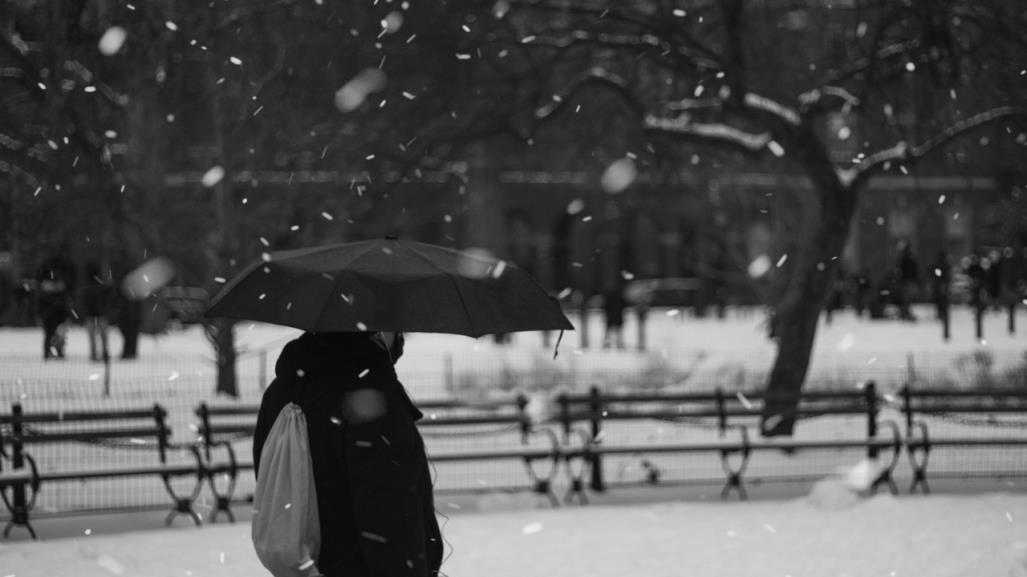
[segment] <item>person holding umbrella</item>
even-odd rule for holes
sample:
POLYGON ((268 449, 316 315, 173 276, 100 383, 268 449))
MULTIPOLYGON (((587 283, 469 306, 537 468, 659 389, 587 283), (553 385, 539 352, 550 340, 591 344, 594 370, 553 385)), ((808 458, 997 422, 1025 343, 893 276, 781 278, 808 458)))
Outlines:
POLYGON ((415 423, 422 416, 396 376, 394 365, 404 350, 403 332, 437 332, 472 336, 530 330, 574 329, 555 300, 533 279, 511 263, 442 247, 388 237, 384 239, 269 253, 234 277, 214 298, 205 315, 274 323, 304 329, 304 334, 285 346, 276 364, 276 377, 263 395, 254 440, 254 469, 260 471, 261 452, 277 416, 290 403, 298 404, 305 417, 320 528, 319 552, 314 560, 317 571, 324 575, 437 576, 443 560, 442 538, 435 515, 428 455, 415 423))
POLYGON ((266 390, 261 403, 253 445, 254 467, 257 471, 264 441, 281 409, 291 402, 298 404, 305 414, 316 488, 322 545, 316 568, 324 575, 396 575, 437 576, 443 557, 443 542, 435 514, 431 477, 423 442, 415 423, 423 414, 416 408, 397 378, 393 364, 402 354, 403 336, 395 333, 345 332, 308 332, 286 345, 276 364, 276 377, 266 390))

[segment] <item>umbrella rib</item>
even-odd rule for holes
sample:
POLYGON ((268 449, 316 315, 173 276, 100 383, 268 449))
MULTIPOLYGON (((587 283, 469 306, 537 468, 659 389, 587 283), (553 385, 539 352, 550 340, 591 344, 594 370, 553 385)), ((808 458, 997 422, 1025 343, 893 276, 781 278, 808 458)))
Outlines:
MULTIPOLYGON (((332 302, 334 293, 340 290, 339 283, 343 271, 339 271, 337 276, 333 276, 333 281, 330 287, 329 294, 321 308, 320 312, 315 319, 315 327, 320 319, 324 317, 332 302)), ((372 242, 366 250, 351 259, 347 266, 352 266, 356 261, 370 253, 375 246, 372 242)), ((359 327, 354 327, 358 329, 359 327)))
MULTIPOLYGON (((468 322, 472 332, 476 338, 480 336, 475 329, 473 319, 470 314, 470 310, 467 306, 462 290, 456 278, 452 275, 443 271, 452 283, 455 289, 466 314, 468 322)), ((437 269, 442 270, 432 260, 415 249, 414 246, 408 244, 407 247, 413 254, 437 269)))

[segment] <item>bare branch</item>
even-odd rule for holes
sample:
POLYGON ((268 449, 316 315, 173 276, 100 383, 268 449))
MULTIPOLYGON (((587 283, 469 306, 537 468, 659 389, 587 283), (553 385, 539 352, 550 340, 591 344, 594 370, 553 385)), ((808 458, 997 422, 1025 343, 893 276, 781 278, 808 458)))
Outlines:
POLYGON ((645 111, 631 90, 627 81, 618 75, 602 68, 595 67, 574 82, 565 94, 552 97, 552 101, 536 108, 533 115, 537 125, 541 124, 553 117, 564 108, 580 93, 590 87, 600 87, 612 91, 620 96, 624 102, 640 119, 645 111))
POLYGON ((811 90, 799 95, 799 100, 804 111, 811 112, 818 112, 832 109, 834 104, 829 102, 829 99, 840 102, 843 108, 850 108, 859 106, 862 102, 860 98, 853 94, 845 88, 838 86, 828 85, 820 88, 811 90))
POLYGON ((720 7, 724 20, 724 32, 726 36, 726 43, 727 59, 729 67, 727 80, 735 94, 743 93, 747 85, 747 67, 743 42, 744 30, 744 19, 743 10, 745 4, 744 0, 720 0, 720 7))
POLYGON ((898 161, 913 163, 960 136, 977 128, 998 120, 1017 117, 1027 117, 1027 108, 1018 106, 1005 106, 989 110, 961 120, 918 145, 911 145, 904 141, 900 141, 893 146, 869 155, 853 169, 851 176, 851 186, 859 186, 889 163, 898 161))
POLYGON ((30 154, 0 146, 0 161, 28 175, 34 180, 40 182, 45 180, 52 175, 52 168, 45 162, 35 157, 30 154))
POLYGON ((644 127, 647 129, 695 139, 718 144, 725 144, 747 153, 757 153, 767 149, 773 140, 770 133, 750 133, 723 123, 701 123, 693 122, 689 114, 683 114, 673 118, 659 117, 648 115, 644 118, 644 127))
POLYGON ((45 95, 46 87, 41 78, 36 67, 18 47, 14 39, 5 34, 0 34, 0 50, 6 53, 14 59, 21 73, 21 77, 24 85, 34 97, 41 101, 45 99, 45 95))
POLYGON ((257 16, 266 16, 276 10, 292 7, 298 4, 298 0, 274 0, 276 1, 255 3, 246 10, 238 8, 233 9, 226 17, 215 24, 212 30, 214 32, 224 31, 233 26, 241 24, 250 18, 257 16))
POLYGON ((861 58, 832 73, 822 82, 820 86, 838 85, 869 71, 875 66, 880 65, 882 61, 886 61, 908 55, 921 47, 920 39, 914 39, 887 46, 878 50, 871 56, 861 58))
POLYGON ((644 27, 653 27, 653 22, 627 11, 605 5, 601 6, 592 3, 578 2, 570 0, 510 0, 511 8, 534 10, 543 10, 586 15, 614 21, 618 21, 644 27))
POLYGON ((578 44, 590 44, 614 48, 651 49, 662 55, 671 55, 683 60, 693 67, 711 70, 722 70, 722 65, 717 59, 699 54, 687 47, 670 43, 654 34, 623 34, 601 33, 595 34, 579 30, 570 33, 566 36, 551 37, 535 36, 522 39, 521 44, 565 49, 578 44))
MULTIPOLYGON (((571 13, 594 17, 604 21, 610 21, 638 27, 639 31, 648 31, 651 36, 653 31, 662 29, 669 31, 676 30, 665 22, 654 18, 647 18, 637 13, 619 9, 609 2, 591 3, 572 0, 512 0, 513 6, 523 10, 542 10, 558 12, 562 14, 571 13)), ((694 58, 696 62, 719 62, 719 56, 717 52, 697 42, 692 37, 671 34, 676 37, 672 41, 662 40, 669 50, 677 50, 679 56, 694 58)))
POLYGON ((685 111, 702 110, 718 110, 724 108, 724 101, 718 97, 709 97, 707 98, 686 98, 670 102, 665 104, 665 108, 668 110, 681 112, 685 111))
MULTIPOLYGON (((251 96, 258 96, 264 87, 278 75, 283 71, 285 63, 286 49, 279 43, 276 52, 275 61, 271 68, 251 85, 251 96)), ((233 133, 233 139, 254 115, 250 110, 248 105, 250 101, 242 100, 239 104, 239 108, 236 123, 236 127, 233 133)))

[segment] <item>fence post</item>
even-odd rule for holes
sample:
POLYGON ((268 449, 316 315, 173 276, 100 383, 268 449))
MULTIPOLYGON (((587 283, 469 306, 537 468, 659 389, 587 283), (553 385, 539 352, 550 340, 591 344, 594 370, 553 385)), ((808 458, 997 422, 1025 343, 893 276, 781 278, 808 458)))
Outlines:
POLYGON ((648 313, 646 305, 636 305, 635 309, 638 322, 637 331, 638 335, 637 346, 637 350, 641 352, 645 351, 647 347, 646 334, 646 325, 648 313))
POLYGON ((104 397, 110 397, 111 366, 110 356, 105 346, 105 349, 103 354, 104 372, 104 397))
POLYGON ((572 426, 571 422, 569 404, 569 400, 566 393, 560 393, 557 398, 557 400, 559 407, 559 418, 563 431, 565 443, 569 442, 570 434, 572 426))
MULTIPOLYGON (((870 440, 876 439, 877 433, 877 419, 879 410, 879 406, 876 388, 876 385, 872 380, 865 385, 864 391, 867 409, 867 435, 870 440)), ((872 445, 868 447, 868 457, 872 459, 876 459, 878 455, 878 449, 876 445, 872 445)))
POLYGON ((266 349, 261 349, 259 356, 260 367, 259 370, 259 391, 264 391, 268 384, 267 379, 267 353, 266 349))
POLYGON ((907 427, 906 431, 907 437, 912 434, 913 416, 911 398, 911 392, 909 384, 907 384, 902 387, 901 394, 903 398, 903 410, 905 417, 907 427))
POLYGON ((718 386, 715 390, 715 394, 718 414, 719 435, 723 438, 726 433, 727 425, 726 402, 722 388, 718 386))
POLYGON ((1008 331, 1010 335, 1015 335, 1016 325, 1015 321, 1016 309, 1016 298, 1009 300, 1008 309, 1008 331))
POLYGON ((984 307, 983 302, 979 302, 974 305, 975 313, 975 333, 977 342, 983 340, 983 315, 984 307))
POLYGON ((951 339, 951 324, 950 307, 946 297, 942 297, 946 299, 940 309, 941 318, 943 333, 943 340, 947 342, 951 339))
POLYGON ((578 329, 580 340, 580 348, 584 350, 589 348, 588 319, 589 310, 588 309, 588 298, 582 293, 582 299, 579 307, 580 321, 580 326, 578 329))
POLYGON ((210 428, 210 422, 209 407, 205 401, 202 401, 196 411, 197 416, 199 416, 201 429, 200 433, 202 442, 204 447, 204 455, 207 461, 211 462, 211 447, 213 443, 213 435, 210 428))
MULTIPOLYGON (((590 387, 590 403, 589 401, 592 439, 598 439, 601 432, 602 406, 599 390, 597 386, 590 387)), ((605 487, 602 468, 602 460, 599 454, 593 454, 591 457, 591 489, 599 493, 605 491, 605 487)))
POLYGON ((516 396, 516 402, 518 409, 518 413, 520 420, 520 428, 522 439, 522 445, 528 445, 528 439, 531 428, 531 424, 526 410, 528 403, 527 397, 522 392, 516 396))
POLYGON ((158 439, 158 443, 159 457, 161 464, 166 464, 167 460, 167 450, 169 445, 168 428, 166 423, 167 411, 158 403, 153 404, 153 415, 160 432, 158 439))
MULTIPOLYGON (((23 442, 24 436, 23 421, 23 410, 20 403, 14 403, 12 407, 12 463, 15 471, 24 467, 23 442)), ((13 496, 14 514, 16 523, 20 518, 19 515, 26 515, 27 497, 24 483, 16 483, 13 488, 13 496)))

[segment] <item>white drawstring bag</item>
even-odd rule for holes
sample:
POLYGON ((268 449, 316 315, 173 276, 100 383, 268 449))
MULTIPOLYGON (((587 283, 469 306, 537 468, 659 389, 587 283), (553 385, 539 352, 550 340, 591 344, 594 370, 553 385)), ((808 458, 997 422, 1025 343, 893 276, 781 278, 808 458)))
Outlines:
POLYGON ((254 497, 252 527, 252 540, 260 562, 276 577, 317 577, 321 575, 316 566, 320 548, 320 530, 316 490, 305 417, 300 407, 290 402, 279 413, 261 450, 257 482, 254 497))

